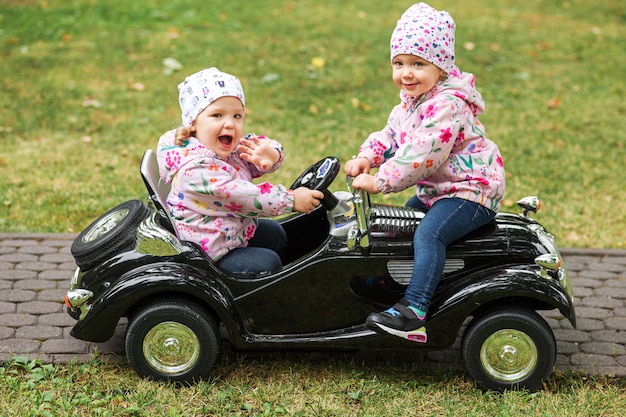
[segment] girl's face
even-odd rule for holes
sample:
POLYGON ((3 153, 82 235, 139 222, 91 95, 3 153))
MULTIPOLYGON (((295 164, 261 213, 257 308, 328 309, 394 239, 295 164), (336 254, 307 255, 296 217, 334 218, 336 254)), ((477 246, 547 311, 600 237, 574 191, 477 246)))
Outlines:
POLYGON ((242 136, 243 128, 244 108, 242 103, 237 97, 225 96, 218 99, 213 102, 201 112, 192 124, 191 129, 195 137, 199 140, 209 149, 215 152, 219 157, 224 159, 234 152, 238 145, 242 136))
POLYGON ((438 81, 444 78, 446 73, 435 65, 419 57, 408 54, 401 54, 394 57, 392 61, 392 77, 395 84, 406 94, 411 97, 418 97, 432 89, 438 81))

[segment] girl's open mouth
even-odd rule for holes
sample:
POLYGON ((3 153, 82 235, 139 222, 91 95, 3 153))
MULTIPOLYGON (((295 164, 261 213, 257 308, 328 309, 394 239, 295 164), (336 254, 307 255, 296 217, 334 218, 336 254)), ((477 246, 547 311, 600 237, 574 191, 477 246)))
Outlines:
POLYGON ((232 144, 233 138, 232 136, 227 135, 223 135, 218 137, 219 142, 224 145, 229 146, 232 144))

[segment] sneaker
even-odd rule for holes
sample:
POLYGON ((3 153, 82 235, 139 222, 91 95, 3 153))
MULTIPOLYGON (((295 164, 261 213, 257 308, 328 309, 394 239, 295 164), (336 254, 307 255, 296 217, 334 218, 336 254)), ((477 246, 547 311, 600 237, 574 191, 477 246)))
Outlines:
POLYGON ((366 320, 367 327, 379 333, 383 332, 397 336, 414 342, 427 343, 427 335, 425 325, 426 317, 419 317, 413 309, 409 308, 407 300, 404 298, 392 307, 380 313, 371 313, 366 320))

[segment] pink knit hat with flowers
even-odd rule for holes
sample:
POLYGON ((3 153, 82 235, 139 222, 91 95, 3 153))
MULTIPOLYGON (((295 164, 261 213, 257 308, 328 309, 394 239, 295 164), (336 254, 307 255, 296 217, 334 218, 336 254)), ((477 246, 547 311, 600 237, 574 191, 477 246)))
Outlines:
POLYGON ((238 97, 245 107, 245 99, 242 86, 238 78, 232 75, 222 72, 216 68, 212 67, 198 72, 187 77, 183 82, 178 85, 179 95, 179 102, 182 113, 182 126, 189 127, 200 113, 213 102, 219 98, 226 96, 238 97))
POLYGON ((390 43, 391 59, 400 54, 408 54, 418 56, 435 65, 449 74, 456 70, 454 50, 455 38, 455 22, 447 11, 439 11, 424 3, 418 3, 406 10, 398 21, 392 34, 390 43))

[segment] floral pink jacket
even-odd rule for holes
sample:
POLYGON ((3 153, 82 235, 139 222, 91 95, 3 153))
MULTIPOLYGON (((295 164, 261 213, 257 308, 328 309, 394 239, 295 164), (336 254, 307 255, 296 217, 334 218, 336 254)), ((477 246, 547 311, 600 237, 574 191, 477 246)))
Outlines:
MULTIPOLYGON (((256 218, 275 216, 292 211, 294 198, 292 191, 281 185, 273 185, 269 183, 253 184, 251 180, 265 174, 255 166, 239 158, 238 154, 233 153, 225 160, 220 158, 196 139, 192 138, 181 147, 174 145, 175 129, 162 135, 157 145, 157 155, 161 179, 167 183, 171 183, 171 191, 166 201, 180 238, 201 244, 202 248, 215 262, 233 249, 247 246, 249 239, 253 237, 256 229, 256 218)), ((275 171, 281 164, 283 157, 283 147, 276 141, 272 141, 272 145, 281 155, 279 162, 267 172, 275 171)))
POLYGON ((359 156, 368 158, 372 167, 380 167, 375 176, 375 185, 384 193, 397 192, 414 185, 418 198, 428 206, 441 198, 456 197, 476 202, 494 211, 499 211, 505 190, 505 174, 501 155, 496 144, 485 137, 484 127, 476 117, 484 112, 484 101, 474 86, 475 78, 472 73, 450 73, 447 80, 419 98, 412 98, 400 93, 401 103, 394 107, 383 130, 372 133, 359 149, 359 156))

